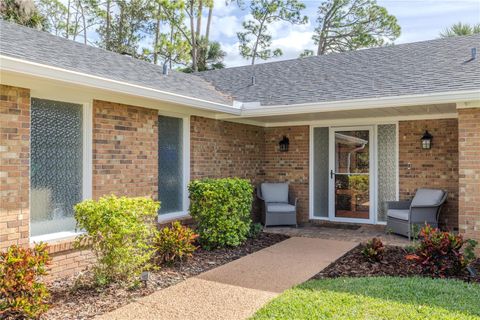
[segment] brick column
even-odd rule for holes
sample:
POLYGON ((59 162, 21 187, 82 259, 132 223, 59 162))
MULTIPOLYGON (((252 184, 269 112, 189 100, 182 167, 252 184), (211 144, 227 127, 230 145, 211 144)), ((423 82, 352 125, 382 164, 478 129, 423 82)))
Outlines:
POLYGON ((30 101, 30 90, 21 88, 0 85, 0 251, 11 245, 18 245, 27 246, 29 242, 29 177, 30 101))
MULTIPOLYGON (((480 242, 480 108, 471 108, 469 109, 458 109, 459 141, 459 228, 461 233, 467 238, 473 238, 480 242)), ((477 249, 480 254, 480 248, 477 249)))

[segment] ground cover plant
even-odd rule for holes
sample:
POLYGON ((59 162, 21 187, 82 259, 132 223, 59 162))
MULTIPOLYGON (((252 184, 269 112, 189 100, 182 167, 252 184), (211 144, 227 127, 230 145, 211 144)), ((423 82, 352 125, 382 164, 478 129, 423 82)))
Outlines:
POLYGON ((414 277, 405 278, 391 277, 347 278, 341 278, 332 279, 312 280, 287 291, 272 301, 254 315, 252 319, 256 320, 267 319, 390 319, 408 320, 435 319, 441 320, 468 319, 480 319, 480 285, 456 280, 422 278, 414 277))

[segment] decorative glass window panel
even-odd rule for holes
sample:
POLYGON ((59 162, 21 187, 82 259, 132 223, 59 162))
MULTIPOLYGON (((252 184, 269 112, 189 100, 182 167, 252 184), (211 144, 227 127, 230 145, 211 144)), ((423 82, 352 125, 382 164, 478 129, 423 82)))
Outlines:
POLYGON ((55 101, 31 98, 31 159, 30 176, 31 188, 30 192, 31 236, 35 236, 75 230, 75 223, 73 206, 82 200, 83 160, 83 111, 82 105, 55 101))
POLYGON ((321 128, 314 128, 313 136, 314 168, 313 167, 314 174, 314 194, 313 213, 315 217, 328 217, 328 200, 329 194, 328 190, 329 186, 329 127, 323 127, 321 128))
POLYGON ((179 212, 183 211, 183 194, 184 190, 183 175, 183 119, 164 116, 158 116, 159 151, 158 158, 158 196, 161 203, 160 214, 179 212))
POLYGON ((397 198, 397 141, 397 132, 395 124, 387 124, 378 126, 377 134, 378 148, 378 209, 377 221, 381 222, 386 221, 387 201, 395 201, 397 198))

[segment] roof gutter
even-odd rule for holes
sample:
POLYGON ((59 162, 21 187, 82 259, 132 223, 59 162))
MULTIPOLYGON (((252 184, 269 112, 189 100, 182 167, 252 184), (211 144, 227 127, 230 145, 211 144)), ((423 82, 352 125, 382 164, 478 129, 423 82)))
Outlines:
POLYGON ((311 113, 337 111, 344 111, 368 109, 421 105, 434 104, 455 103, 460 102, 480 100, 480 89, 444 92, 424 94, 396 96, 368 98, 366 99, 357 99, 337 101, 331 101, 315 103, 265 106, 249 108, 244 108, 241 114, 242 117, 249 117, 270 116, 311 113))
POLYGON ((120 81, 110 79, 55 67, 3 55, 0 55, 0 69, 6 71, 24 74, 32 76, 61 81, 73 84, 105 90, 139 97, 185 105, 194 108, 218 112, 226 113, 230 115, 240 115, 241 111, 238 107, 231 105, 223 104, 186 96, 120 81))

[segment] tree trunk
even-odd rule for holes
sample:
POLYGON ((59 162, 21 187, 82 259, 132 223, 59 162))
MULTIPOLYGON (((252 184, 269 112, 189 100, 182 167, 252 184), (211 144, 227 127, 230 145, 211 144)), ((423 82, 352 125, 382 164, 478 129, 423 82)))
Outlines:
POLYGON ((69 39, 69 30, 70 14, 70 0, 68 0, 67 6, 67 10, 66 25, 66 31, 65 29, 66 34, 65 35, 66 39, 69 39))
POLYGON ((260 24, 259 31, 257 35, 255 43, 252 54, 252 60, 251 65, 254 65, 255 63, 258 47, 258 45, 259 39, 263 31, 263 27, 265 20, 266 19, 263 19, 260 24))
POLYGON ((196 35, 195 31, 194 20, 194 11, 193 9, 194 5, 194 1, 191 1, 190 10, 189 14, 190 18, 191 37, 192 47, 191 53, 192 59, 192 66, 193 72, 197 72, 198 71, 197 60, 197 46, 196 39, 195 35, 196 35))
POLYGON ((201 30, 202 17, 203 9, 203 1, 201 0, 199 0, 198 3, 197 24, 196 30, 196 34, 197 42, 200 38, 201 30))
POLYGON ((107 0, 106 5, 106 12, 107 10, 106 19, 105 40, 105 48, 106 50, 110 50, 111 46, 110 45, 110 19, 111 21, 110 12, 111 0, 107 0))
POLYGON ((211 21, 213 12, 213 4, 210 6, 209 7, 208 16, 206 30, 205 37, 207 45, 208 45, 209 41, 209 37, 211 21))
POLYGON ((155 32, 155 36, 153 52, 153 60, 154 64, 157 64, 158 62, 158 44, 160 36, 160 30, 161 22, 160 15, 161 9, 161 5, 159 2, 158 7, 158 13, 157 11, 158 16, 156 21, 155 32))
POLYGON ((84 44, 87 44, 87 27, 86 23, 85 14, 83 6, 79 0, 79 4, 81 12, 81 16, 82 20, 83 28, 84 44))

